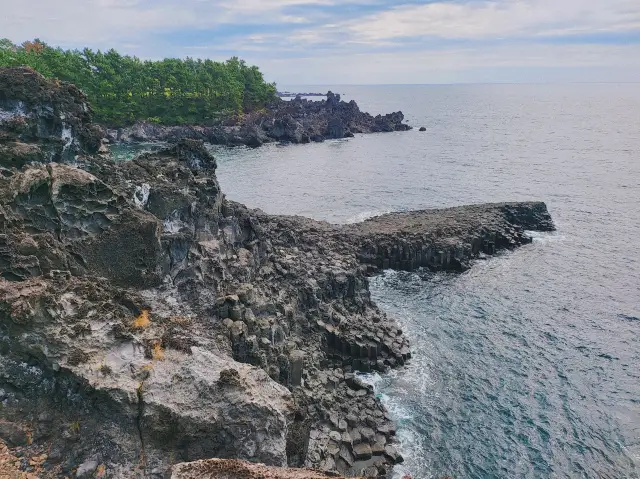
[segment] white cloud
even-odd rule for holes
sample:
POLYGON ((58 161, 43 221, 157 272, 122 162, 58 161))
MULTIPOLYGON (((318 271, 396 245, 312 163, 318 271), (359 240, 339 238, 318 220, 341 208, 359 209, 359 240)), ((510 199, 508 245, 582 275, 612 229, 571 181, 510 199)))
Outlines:
POLYGON ((541 38, 612 32, 640 32, 640 0, 440 0, 426 4, 398 5, 402 0, 62 0, 30 0, 28 9, 22 0, 0 0, 0 36, 20 41, 39 37, 52 44, 67 47, 117 48, 143 57, 190 56, 221 58, 235 53, 266 70, 271 80, 311 83, 325 82, 398 83, 441 81, 467 81, 472 72, 485 69, 528 68, 587 68, 621 72, 624 79, 639 72, 640 45, 617 46, 613 45, 548 45, 535 43, 541 38), (323 6, 353 4, 382 6, 385 1, 388 9, 374 13, 362 13, 357 19, 332 16, 323 6), (211 31, 211 38, 197 43, 169 41, 168 33, 188 36, 191 30, 211 31), (215 27, 230 23, 248 26, 248 33, 220 36, 215 33, 215 27), (468 40, 469 48, 454 48, 458 39, 468 40), (287 24, 278 32, 272 31, 275 24, 287 24), (269 30, 261 31, 260 25, 272 25, 269 30), (408 42, 418 51, 407 51, 408 42), (293 55, 306 58, 291 59, 293 55))
POLYGON ((280 59, 262 60, 261 65, 268 77, 278 79, 280 83, 292 85, 299 84, 394 84, 427 83, 494 82, 597 81, 636 81, 640 76, 640 45, 556 45, 544 43, 496 45, 489 47, 480 47, 429 49, 408 52, 370 53, 328 57, 311 56, 293 61, 280 59))
POLYGON ((76 46, 109 42, 117 44, 123 37, 132 38, 175 30, 212 28, 225 23, 252 24, 300 24, 308 21, 304 16, 285 14, 285 8, 295 6, 323 6, 350 3, 357 4, 372 0, 163 0, 65 0, 58 2, 47 0, 29 0, 28 9, 23 0, 0 0, 0 35, 16 41, 22 41, 39 37, 53 43, 76 46))
POLYGON ((582 33, 586 34, 640 30, 640 5, 638 0, 494 0, 488 1, 462 3, 440 2, 421 5, 402 6, 361 18, 356 22, 348 22, 345 26, 357 38, 371 42, 393 38, 422 37, 428 36, 449 39, 474 39, 501 38, 519 36, 545 36, 582 33))

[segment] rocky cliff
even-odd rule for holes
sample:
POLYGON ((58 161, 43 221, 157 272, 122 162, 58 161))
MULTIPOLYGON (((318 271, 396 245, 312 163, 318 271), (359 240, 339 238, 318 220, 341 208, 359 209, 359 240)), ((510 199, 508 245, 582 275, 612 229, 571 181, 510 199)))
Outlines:
MULTIPOLYGON (((411 356, 409 338, 372 302, 367 277, 385 268, 465 270, 474 258, 530 242, 523 229, 553 229, 550 217, 543 203, 497 204, 386 215, 357 225, 339 226, 299 217, 271 216, 225 199, 215 176, 216 161, 198 140, 181 140, 165 150, 118 163, 103 155, 45 156, 17 162, 13 156, 0 153, 0 437, 24 457, 47 457, 39 466, 51 476, 106 477, 164 477, 175 463, 212 458, 238 458, 273 466, 303 466, 350 475, 384 476, 392 465, 403 460, 394 446, 395 426, 370 386, 353 373, 401 367, 411 356)), ((12 74, 12 92, 41 85, 55 93, 61 85, 12 74)), ((92 131, 89 112, 75 125, 76 131, 92 131)), ((70 112, 54 109, 54 122, 69 118, 70 112)), ((24 137, 20 140, 40 146, 41 137, 24 137)))
POLYGON ((174 142, 183 139, 198 139, 214 144, 233 146, 245 145, 255 147, 270 142, 306 143, 350 137, 357 133, 405 131, 412 128, 403 122, 404 118, 402 112, 373 116, 360 110, 355 101, 343 102, 338 95, 328 92, 326 101, 310 101, 298 97, 290 101, 277 101, 263 111, 251 113, 235 119, 225 126, 208 127, 204 126, 178 126, 166 127, 144 122, 137 123, 131 127, 107 132, 109 140, 113 142, 160 141, 174 142))
POLYGON ((60 82, 50 82, 34 71, 26 68, 0 68, 0 154, 4 163, 19 167, 29 161, 70 161, 77 153, 96 153, 100 146, 103 134, 102 130, 90 122, 91 110, 85 95, 73 85, 60 82))

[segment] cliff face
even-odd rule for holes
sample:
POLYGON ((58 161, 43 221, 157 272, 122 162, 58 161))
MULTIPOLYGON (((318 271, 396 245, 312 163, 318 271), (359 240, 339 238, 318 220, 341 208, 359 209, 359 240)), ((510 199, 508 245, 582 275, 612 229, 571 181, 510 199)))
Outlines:
MULTIPOLYGON (((347 474, 383 475, 401 458, 394 446, 395 426, 370 387, 353 374, 357 371, 383 371, 403 365, 411 356, 408 337, 371 302, 367 276, 384 268, 466 269, 474 257, 529 242, 522 229, 550 229, 554 227, 543 203, 500 204, 387 215, 358 225, 338 226, 299 217, 271 216, 224 199, 215 175, 216 162, 199 141, 182 140, 167 149, 120 164, 106 157, 77 156, 70 165, 63 156, 51 164, 47 155, 35 163, 17 162, 9 154, 0 157, 0 438, 33 454, 48 447, 50 471, 68 476, 72 470, 115 477, 163 477, 174 463, 211 458, 239 458, 274 466, 306 466, 347 474)), ((77 131, 90 131, 92 125, 79 121, 77 131)), ((14 91, 32 85, 27 80, 14 91)), ((57 84, 44 85, 55 93, 57 84)))
POLYGON ((30 161, 71 161, 76 153, 96 153, 101 144, 102 132, 97 126, 91 124, 91 110, 85 95, 73 85, 61 82, 50 82, 36 72, 28 68, 0 68, 0 153, 5 163, 19 167, 30 161))

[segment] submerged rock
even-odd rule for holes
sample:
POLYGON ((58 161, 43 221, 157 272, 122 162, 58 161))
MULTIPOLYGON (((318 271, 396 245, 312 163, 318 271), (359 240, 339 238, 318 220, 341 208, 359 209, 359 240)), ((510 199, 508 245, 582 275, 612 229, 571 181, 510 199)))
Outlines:
MULTIPOLYGON (((341 226, 299 217, 269 215, 226 200, 215 177, 216 162, 199 140, 182 140, 169 148, 125 162, 80 154, 72 164, 49 163, 49 156, 27 165, 0 155, 0 386, 2 409, 0 439, 55 449, 62 475, 97 463, 109 477, 163 476, 175 463, 212 458, 238 458, 274 466, 308 466, 355 476, 376 462, 382 471, 403 459, 393 447, 395 428, 378 397, 353 373, 401 367, 411 356, 409 338, 372 302, 367 277, 385 268, 405 269, 464 270, 475 257, 530 242, 524 229, 550 230, 554 227, 544 203, 507 203, 383 215, 360 224, 341 226)), ((185 466, 172 472, 190 474, 201 466, 185 466)))

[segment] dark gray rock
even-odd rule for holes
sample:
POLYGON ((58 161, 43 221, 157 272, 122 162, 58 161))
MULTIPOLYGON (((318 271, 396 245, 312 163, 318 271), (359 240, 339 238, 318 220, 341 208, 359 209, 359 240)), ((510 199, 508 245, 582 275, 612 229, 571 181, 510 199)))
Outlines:
POLYGON ((361 111, 355 101, 345 102, 340 100, 340 95, 329 92, 325 101, 309 101, 300 98, 289 101, 276 101, 264 111, 249 113, 227 125, 205 126, 161 126, 145 122, 141 122, 116 132, 112 131, 105 133, 110 141, 136 142, 143 141, 155 141, 176 142, 184 139, 203 140, 213 144, 257 147, 269 142, 296 143, 322 142, 326 139, 352 138, 355 133, 364 133, 404 131, 412 128, 404 123, 404 115, 400 112, 374 117, 361 111))
POLYGON ((81 464, 76 471, 76 477, 79 479, 84 479, 94 477, 94 473, 99 465, 98 461, 95 459, 89 459, 81 464))
POLYGON ((365 460, 371 459, 372 455, 372 451, 369 445, 365 443, 361 443, 353 446, 353 452, 355 459, 360 461, 365 460))
POLYGON ((98 153, 104 133, 101 128, 91 123, 92 112, 85 95, 74 85, 62 82, 51 82, 30 68, 0 68, 0 166, 9 167, 20 167, 31 162, 73 161, 79 153, 98 153))

